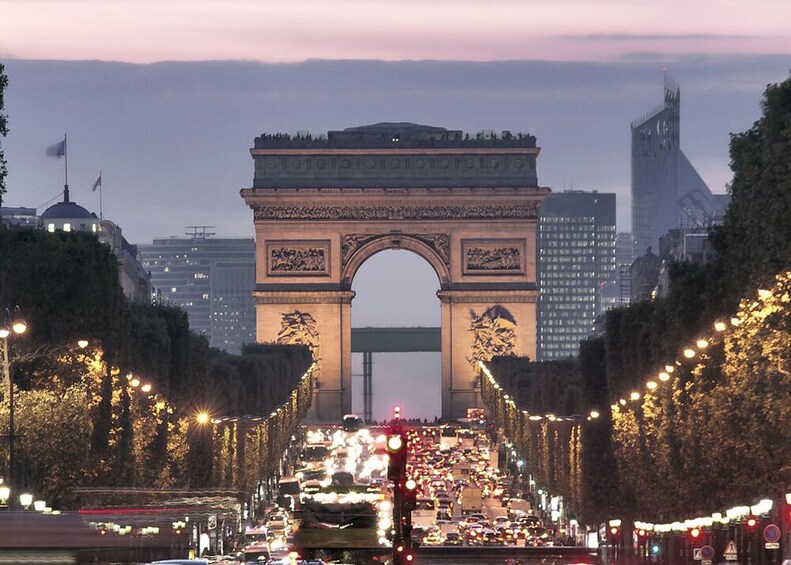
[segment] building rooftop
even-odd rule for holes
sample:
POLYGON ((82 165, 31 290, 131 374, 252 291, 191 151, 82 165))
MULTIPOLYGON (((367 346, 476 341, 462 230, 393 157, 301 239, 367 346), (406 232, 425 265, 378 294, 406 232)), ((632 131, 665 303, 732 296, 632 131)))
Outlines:
POLYGON ((41 218, 45 220, 50 219, 67 219, 90 218, 96 218, 95 214, 90 212, 83 207, 73 202, 59 202, 49 207, 42 213, 41 218))
POLYGON ((358 148, 417 148, 421 149, 430 148, 515 147, 536 148, 536 139, 533 135, 504 131, 499 134, 489 130, 473 134, 465 133, 461 130, 450 130, 440 127, 417 124, 409 122, 381 122, 374 124, 347 128, 343 130, 328 131, 326 135, 313 136, 307 132, 300 132, 295 135, 280 133, 264 133, 255 139, 255 149, 307 149, 358 148))

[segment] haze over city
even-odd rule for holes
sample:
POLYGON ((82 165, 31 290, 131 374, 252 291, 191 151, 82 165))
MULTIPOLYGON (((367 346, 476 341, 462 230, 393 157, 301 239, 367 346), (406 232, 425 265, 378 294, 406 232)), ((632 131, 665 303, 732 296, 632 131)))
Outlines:
MULTIPOLYGON (((538 161, 538 183, 559 192, 567 188, 617 193, 618 229, 630 229, 629 122, 661 102, 664 72, 681 84, 681 147, 714 193, 724 193, 729 177, 728 134, 746 130, 760 114, 759 102, 765 84, 783 79, 788 73, 791 39, 787 28, 791 7, 784 1, 751 4, 623 2, 581 4, 576 2, 337 2, 73 2, 0 0, 0 52, 9 80, 5 103, 11 131, 4 142, 9 171, 4 205, 44 208, 58 199, 63 185, 63 161, 45 157, 46 147, 69 135, 69 181, 72 199, 99 214, 99 194, 90 190, 102 170, 102 214, 122 227, 129 242, 146 244, 154 237, 183 235, 185 225, 211 225, 222 238, 251 236, 252 216, 237 192, 251 184, 253 165, 248 150, 260 132, 325 131, 384 121, 406 121, 476 132, 486 129, 533 133, 542 151, 538 161)), ((387 252, 368 261, 355 281, 354 325, 439 325, 436 276, 425 262, 408 253, 387 252)), ((377 356, 376 374, 404 372, 406 364, 377 356)), ((378 396, 405 403, 380 377, 376 382, 378 396)), ((419 379, 423 359, 399 376, 419 379)), ((436 404, 418 409, 419 415, 436 413, 436 404)), ((374 410, 381 418, 384 400, 374 410)))

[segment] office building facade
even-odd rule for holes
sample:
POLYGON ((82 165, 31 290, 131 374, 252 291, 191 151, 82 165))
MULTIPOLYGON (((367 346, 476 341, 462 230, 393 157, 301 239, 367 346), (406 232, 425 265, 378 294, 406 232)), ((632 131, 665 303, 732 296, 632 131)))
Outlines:
POLYGON ((664 91, 664 103, 650 111, 631 124, 631 182, 633 249, 635 257, 643 256, 650 246, 655 254, 658 250, 659 238, 671 229, 712 225, 723 214, 727 199, 721 199, 714 195, 684 154, 680 147, 680 87, 671 79, 666 77, 664 91))
POLYGON ((538 258, 539 307, 538 314, 538 361, 569 358, 577 355, 580 341, 589 336, 593 330, 596 317, 607 307, 615 304, 614 298, 608 302, 606 289, 615 279, 616 204, 615 195, 595 192, 569 191, 549 195, 544 201, 539 211, 538 258))
POLYGON ((253 239, 212 238, 213 234, 204 225, 192 229, 186 238, 171 237, 154 239, 152 244, 139 244, 138 248, 142 255, 144 267, 150 272, 155 294, 159 300, 182 307, 188 313, 190 330, 207 336, 210 346, 226 350, 230 353, 239 353, 243 344, 255 342, 255 307, 252 294, 255 283, 255 243, 253 239))

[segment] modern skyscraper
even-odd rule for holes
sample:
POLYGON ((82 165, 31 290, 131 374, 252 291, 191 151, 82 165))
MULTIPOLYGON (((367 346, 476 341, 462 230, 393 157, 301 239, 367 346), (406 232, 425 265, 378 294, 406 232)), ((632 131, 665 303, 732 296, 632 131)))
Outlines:
POLYGON ((616 235, 616 270, 615 274, 618 290, 618 305, 625 305, 630 303, 630 287, 631 283, 630 270, 631 265, 634 259, 633 250, 632 233, 623 232, 616 235))
POLYGON ((142 244, 137 247, 142 254, 144 267, 151 272, 151 279, 156 292, 162 300, 182 307, 187 312, 191 330, 208 336, 210 346, 220 348, 232 353, 238 353, 243 343, 255 343, 255 309, 252 293, 255 283, 255 243, 253 239, 234 239, 214 238, 209 226, 188 226, 187 238, 155 238, 152 244, 142 244))
POLYGON ((634 241, 634 257, 645 255, 648 246, 657 252, 659 238, 670 230, 681 227, 709 226, 722 214, 723 201, 715 197, 680 148, 680 87, 666 75, 664 90, 664 103, 650 111, 631 124, 632 226, 634 241))
POLYGON ((538 326, 538 360, 555 360, 577 355, 580 341, 588 337, 593 330, 595 318, 607 307, 604 289, 614 278, 616 259, 615 253, 616 227, 616 194, 576 191, 549 194, 539 209, 538 260, 539 309, 538 326))

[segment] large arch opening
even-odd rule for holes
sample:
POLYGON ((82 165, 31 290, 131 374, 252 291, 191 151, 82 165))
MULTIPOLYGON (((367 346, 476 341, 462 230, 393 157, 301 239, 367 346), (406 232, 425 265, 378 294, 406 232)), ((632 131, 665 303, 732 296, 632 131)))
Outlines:
MULTIPOLYGON (((352 276, 352 289, 355 293, 351 311, 351 328, 381 327, 396 328, 423 327, 439 328, 441 324, 441 305, 436 293, 440 288, 440 279, 434 267, 419 254, 402 248, 381 250, 366 258, 352 276)), ((378 422, 391 417, 394 404, 402 407, 402 417, 433 420, 442 415, 441 380, 441 352, 376 352, 370 357, 372 377, 371 418, 378 422)), ((364 415, 364 353, 352 353, 352 409, 356 414, 364 415)))

